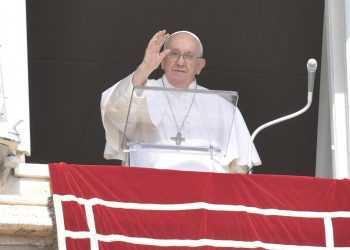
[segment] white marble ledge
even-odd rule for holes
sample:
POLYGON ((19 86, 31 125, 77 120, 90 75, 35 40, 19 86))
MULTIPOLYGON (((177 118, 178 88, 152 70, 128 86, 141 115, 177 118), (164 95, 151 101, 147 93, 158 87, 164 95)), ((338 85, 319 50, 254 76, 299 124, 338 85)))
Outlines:
MULTIPOLYGON (((5 184, 1 187, 0 188, 0 195, 11 195, 24 196, 43 195, 50 196, 51 194, 50 179, 46 178, 23 177, 18 177, 14 175, 10 175, 7 180, 5 184)), ((18 198, 21 199, 21 197, 18 198)))
POLYGON ((0 205, 18 205, 37 206, 48 206, 48 202, 49 196, 47 195, 0 195, 0 205))
POLYGON ((48 210, 48 207, 44 206, 22 205, 6 205, 0 204, 0 234, 28 235, 47 236, 53 234, 53 221, 48 210))
POLYGON ((15 168, 14 173, 15 176, 21 178, 30 178, 45 179, 50 179, 48 165, 46 164, 42 164, 24 163, 20 163, 18 167, 15 168))
POLYGON ((48 249, 52 250, 58 248, 54 247, 55 243, 56 234, 54 225, 47 207, 45 206, 10 205, 4 205, 0 204, 0 249, 48 249))

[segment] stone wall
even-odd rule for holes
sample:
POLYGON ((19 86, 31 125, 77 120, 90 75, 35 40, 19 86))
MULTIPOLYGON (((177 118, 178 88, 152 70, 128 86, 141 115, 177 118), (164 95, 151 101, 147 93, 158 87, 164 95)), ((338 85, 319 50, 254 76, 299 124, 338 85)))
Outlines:
POLYGON ((51 196, 48 167, 47 165, 37 164, 26 164, 22 163, 17 168, 12 169, 6 181, 0 188, 0 249, 16 249, 20 250, 43 249, 56 249, 56 233, 54 227, 54 221, 52 215, 51 196))

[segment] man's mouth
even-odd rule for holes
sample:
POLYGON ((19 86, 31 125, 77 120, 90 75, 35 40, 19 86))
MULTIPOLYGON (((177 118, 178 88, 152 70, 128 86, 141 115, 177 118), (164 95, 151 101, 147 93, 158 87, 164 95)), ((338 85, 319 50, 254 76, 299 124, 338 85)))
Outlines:
POLYGON ((187 71, 186 70, 178 69, 174 69, 173 71, 182 73, 186 73, 187 71))

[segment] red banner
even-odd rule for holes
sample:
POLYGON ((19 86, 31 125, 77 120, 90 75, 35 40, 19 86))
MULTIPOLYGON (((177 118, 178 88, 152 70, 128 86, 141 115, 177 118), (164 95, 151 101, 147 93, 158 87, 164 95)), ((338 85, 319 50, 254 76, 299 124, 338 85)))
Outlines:
POLYGON ((273 249, 335 249, 350 246, 350 180, 340 180, 290 176, 225 174, 153 169, 130 167, 78 165, 60 163, 49 165, 55 209, 59 249, 152 249, 250 249, 254 248, 273 249))

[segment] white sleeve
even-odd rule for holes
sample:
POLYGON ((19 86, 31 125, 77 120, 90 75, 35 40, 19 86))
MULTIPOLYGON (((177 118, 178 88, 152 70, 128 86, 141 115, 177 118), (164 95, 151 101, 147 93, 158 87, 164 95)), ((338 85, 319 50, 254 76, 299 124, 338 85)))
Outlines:
POLYGON ((106 144, 104 154, 105 159, 119 159, 125 162, 127 155, 121 151, 121 146, 124 128, 126 120, 129 105, 132 93, 133 87, 132 82, 131 82, 133 74, 131 74, 120 81, 102 93, 101 101, 100 106, 103 126, 105 130, 105 134, 106 144))
MULTIPOLYGON (((144 91, 133 91, 134 88, 132 82, 133 73, 132 73, 102 93, 101 104, 100 102, 102 121, 105 132, 106 144, 104 154, 105 159, 119 159, 123 161, 127 160, 127 154, 122 151, 121 146, 129 109, 131 98, 133 99, 133 110, 138 113, 138 116, 133 116, 131 124, 129 119, 128 131, 133 130, 132 126, 136 126, 139 120, 146 124, 152 123, 156 126, 159 124, 163 113, 159 111, 163 109, 164 105, 160 105, 159 91, 154 94, 147 94, 148 98, 147 99, 144 91)), ((156 86, 156 80, 148 79, 145 85, 156 86)))
MULTIPOLYGON (((238 173, 245 172, 245 170, 248 165, 248 154, 250 138, 251 138, 250 134, 243 117, 241 113, 238 108, 236 108, 234 120, 234 123, 230 140, 230 149, 235 152, 230 153, 234 156, 231 160, 230 164, 229 164, 231 172, 236 172, 238 173)), ((253 144, 252 151, 252 161, 254 166, 261 165, 261 161, 256 149, 253 144)))

